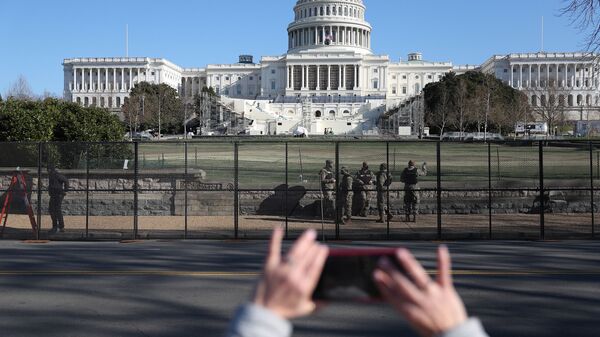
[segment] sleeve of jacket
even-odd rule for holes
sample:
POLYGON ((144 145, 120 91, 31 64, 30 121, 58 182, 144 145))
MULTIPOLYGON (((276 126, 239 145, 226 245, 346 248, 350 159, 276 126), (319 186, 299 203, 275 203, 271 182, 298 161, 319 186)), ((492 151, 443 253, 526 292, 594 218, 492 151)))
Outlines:
POLYGON ((475 318, 471 318, 464 323, 453 329, 445 333, 438 336, 439 337, 489 337, 485 331, 479 319, 475 318))
POLYGON ((226 337, 291 337, 292 331, 292 326, 290 322, 278 316, 265 308, 251 304, 246 304, 238 309, 231 323, 227 332, 226 337))

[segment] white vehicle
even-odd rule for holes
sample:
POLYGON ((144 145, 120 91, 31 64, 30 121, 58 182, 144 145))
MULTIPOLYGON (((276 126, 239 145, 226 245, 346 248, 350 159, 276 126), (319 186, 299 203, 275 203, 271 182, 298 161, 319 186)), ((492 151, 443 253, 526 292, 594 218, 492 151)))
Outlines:
POLYGON ((515 127, 515 132, 516 136, 529 135, 548 135, 549 130, 548 128, 548 124, 543 122, 536 122, 534 123, 517 123, 515 127))

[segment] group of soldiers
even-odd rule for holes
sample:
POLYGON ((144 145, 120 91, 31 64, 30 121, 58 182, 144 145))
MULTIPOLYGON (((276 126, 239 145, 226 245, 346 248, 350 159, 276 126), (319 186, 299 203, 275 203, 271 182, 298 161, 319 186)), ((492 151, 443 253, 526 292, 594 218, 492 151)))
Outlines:
MULTIPOLYGON (((325 166, 320 172, 321 191, 323 195, 322 202, 322 214, 327 217, 336 215, 336 208, 339 212, 340 220, 345 224, 351 222, 353 216, 367 217, 369 213, 372 194, 375 190, 377 199, 378 218, 377 223, 393 220, 393 216, 386 205, 386 197, 394 178, 388 171, 387 164, 382 163, 375 174, 370 170, 367 162, 363 162, 362 166, 355 175, 352 175, 347 167, 342 167, 340 171, 342 176, 339 186, 339 195, 336 203, 334 193, 336 189, 336 177, 333 166, 333 161, 327 160, 325 166)), ((406 222, 416 222, 416 217, 420 201, 418 183, 419 176, 427 176, 427 166, 424 162, 420 169, 416 167, 412 159, 403 171, 400 180, 404 185, 404 209, 406 222)))

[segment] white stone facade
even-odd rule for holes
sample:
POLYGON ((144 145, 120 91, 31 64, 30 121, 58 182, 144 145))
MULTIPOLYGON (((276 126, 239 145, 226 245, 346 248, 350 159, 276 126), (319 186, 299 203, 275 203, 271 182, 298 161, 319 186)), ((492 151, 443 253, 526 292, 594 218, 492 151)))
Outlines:
POLYGON ((486 61, 481 67, 481 71, 493 75, 507 84, 526 93, 529 99, 530 105, 535 108, 552 104, 556 105, 560 104, 564 105, 567 120, 600 120, 600 90, 599 55, 592 53, 525 53, 523 54, 511 54, 503 56, 494 56, 486 61))
POLYGON ((573 101, 598 103, 598 77, 582 69, 594 59, 582 54, 515 54, 491 58, 480 67, 466 66, 456 67, 450 62, 425 62, 420 53, 410 54, 407 60, 393 61, 386 55, 374 55, 371 50, 372 27, 366 20, 366 8, 362 0, 299 0, 294 8, 295 19, 288 27, 288 51, 283 56, 264 56, 257 65, 246 56, 240 56, 240 63, 209 65, 204 68, 184 69, 164 59, 138 58, 93 58, 65 59, 64 64, 64 98, 85 105, 95 105, 119 111, 132 87, 139 82, 165 83, 178 90, 184 101, 190 103, 203 87, 212 87, 222 98, 223 103, 235 107, 234 111, 253 120, 250 131, 255 134, 286 134, 301 126, 316 135, 331 132, 335 134, 359 134, 374 128, 380 116, 385 112, 420 94, 427 84, 438 81, 448 72, 461 73, 476 69, 491 73, 517 88, 526 89, 533 85, 540 87, 551 76, 553 69, 565 70, 557 79, 565 86, 573 85, 573 101), (547 73, 539 78, 528 73, 537 67, 547 73))

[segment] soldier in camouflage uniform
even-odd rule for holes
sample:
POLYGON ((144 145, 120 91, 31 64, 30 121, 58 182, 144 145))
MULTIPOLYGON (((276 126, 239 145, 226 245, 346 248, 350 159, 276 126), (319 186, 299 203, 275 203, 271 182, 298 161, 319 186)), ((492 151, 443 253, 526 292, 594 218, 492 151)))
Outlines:
POLYGON ((335 183, 336 183, 335 176, 333 168, 333 163, 331 160, 327 160, 324 168, 320 171, 319 176, 320 174, 321 189, 323 196, 323 200, 324 216, 331 217, 335 214, 335 197, 334 199, 335 183))
POLYGON ((342 180, 340 186, 340 195, 338 199, 338 208, 341 212, 342 220, 344 224, 351 222, 352 214, 352 208, 353 192, 352 188, 353 184, 353 178, 346 167, 341 168, 342 180))
POLYGON ((355 180, 357 192, 360 196, 359 200, 361 201, 362 207, 358 215, 362 217, 367 217, 370 207, 370 203, 371 193, 373 186, 373 181, 375 178, 373 174, 370 170, 367 162, 363 162, 362 167, 357 173, 355 180))
POLYGON ((405 220, 407 222, 416 222, 416 218, 419 208, 420 199, 418 191, 419 190, 418 183, 418 176, 427 176, 427 166, 425 162, 419 170, 413 161, 410 160, 408 166, 402 173, 401 180, 405 185, 404 190, 405 194, 404 198, 405 220))
POLYGON ((380 164, 380 170, 376 174, 376 182, 377 202, 379 218, 377 223, 384 223, 384 212, 386 215, 388 220, 394 219, 385 203, 388 189, 392 182, 392 176, 388 172, 387 164, 380 164))

